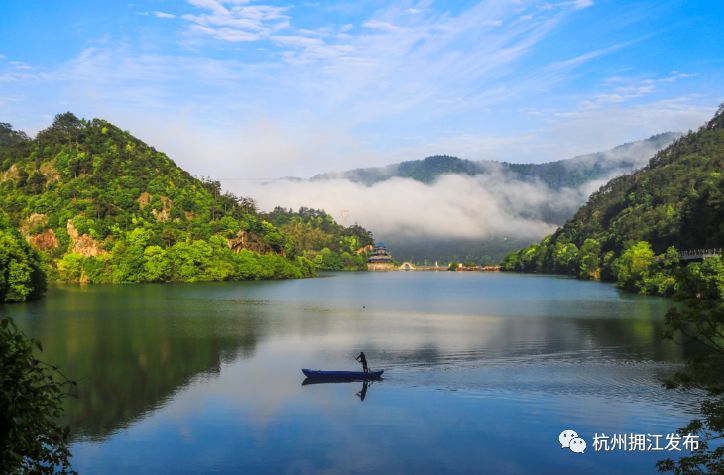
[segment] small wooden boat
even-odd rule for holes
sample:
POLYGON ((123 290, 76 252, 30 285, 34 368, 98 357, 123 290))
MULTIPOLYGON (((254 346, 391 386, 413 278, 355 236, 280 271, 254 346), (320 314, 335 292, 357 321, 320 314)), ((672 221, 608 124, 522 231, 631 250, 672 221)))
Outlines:
POLYGON ((306 369, 302 369, 302 371, 307 378, 314 379, 346 380, 352 381, 357 380, 370 380, 379 379, 385 371, 381 370, 367 372, 357 371, 325 371, 306 369))

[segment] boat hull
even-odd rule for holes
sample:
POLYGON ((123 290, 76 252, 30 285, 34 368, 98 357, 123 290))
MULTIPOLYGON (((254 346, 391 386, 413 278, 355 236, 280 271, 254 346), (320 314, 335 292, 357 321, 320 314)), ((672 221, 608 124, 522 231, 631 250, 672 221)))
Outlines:
POLYGON ((371 371, 366 373, 359 371, 325 371, 306 369, 302 369, 302 371, 307 378, 314 379, 319 379, 343 381, 366 380, 370 380, 379 379, 385 371, 383 370, 371 371))

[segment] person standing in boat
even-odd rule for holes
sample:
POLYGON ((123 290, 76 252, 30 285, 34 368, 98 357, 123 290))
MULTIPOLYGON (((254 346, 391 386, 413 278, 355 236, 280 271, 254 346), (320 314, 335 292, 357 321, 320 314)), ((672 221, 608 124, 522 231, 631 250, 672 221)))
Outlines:
POLYGON ((363 371, 368 374, 369 370, 366 357, 363 351, 360 352, 360 353, 355 359, 361 363, 363 367, 363 371))

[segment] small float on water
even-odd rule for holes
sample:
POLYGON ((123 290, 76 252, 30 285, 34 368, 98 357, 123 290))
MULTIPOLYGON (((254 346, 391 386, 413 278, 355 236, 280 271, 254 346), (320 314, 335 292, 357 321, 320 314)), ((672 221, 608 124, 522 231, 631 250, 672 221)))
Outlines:
POLYGON ((348 381, 359 381, 380 379, 385 370, 379 370, 366 372, 360 371, 326 371, 306 369, 301 370, 308 379, 325 380, 348 381))

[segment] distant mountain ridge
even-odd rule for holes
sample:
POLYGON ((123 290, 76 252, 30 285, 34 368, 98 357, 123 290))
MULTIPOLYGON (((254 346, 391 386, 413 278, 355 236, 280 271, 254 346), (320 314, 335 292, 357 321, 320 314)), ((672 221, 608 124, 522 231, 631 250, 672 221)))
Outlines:
POLYGON ((608 178, 615 174, 627 173, 646 165, 651 156, 683 135, 676 132, 667 132, 652 136, 646 139, 624 144, 607 151, 581 155, 568 159, 538 164, 531 163, 521 164, 490 160, 474 161, 446 155, 431 156, 421 160, 406 161, 383 167, 361 168, 339 173, 330 173, 315 175, 310 180, 346 179, 369 186, 396 177, 410 178, 425 183, 430 183, 442 175, 456 174, 463 175, 476 175, 496 173, 504 173, 510 177, 525 181, 540 181, 552 188, 565 187, 576 187, 592 180, 608 178))
MULTIPOLYGON (((363 168, 337 173, 319 174, 310 179, 311 183, 341 179, 372 188, 394 178, 408 178, 429 186, 432 193, 440 193, 441 189, 434 186, 446 175, 462 176, 477 180, 478 186, 493 190, 499 199, 498 205, 506 209, 512 219, 521 218, 548 223, 552 226, 563 225, 585 201, 589 195, 610 179, 643 168, 655 154, 683 136, 679 132, 666 132, 615 147, 609 150, 541 164, 520 164, 501 161, 473 161, 445 155, 432 156, 421 160, 408 161, 375 168, 363 168), (517 207, 515 202, 531 198, 516 195, 516 189, 547 196, 548 200, 517 207)), ((496 263, 509 252, 540 238, 503 233, 491 234, 482 238, 426 235, 423 231, 411 237, 409 233, 375 229, 376 223, 372 220, 361 223, 373 230, 378 237, 386 242, 395 257, 402 260, 447 262, 452 261, 496 263)), ((459 198, 450 208, 452 212, 456 211, 461 202, 459 198)), ((492 201, 480 202, 480 208, 490 207, 492 201)), ((446 193, 455 193, 454 189, 444 188, 446 193)), ((404 193, 404 184, 399 184, 400 192, 404 193)), ((442 202, 450 197, 439 195, 442 202)))

